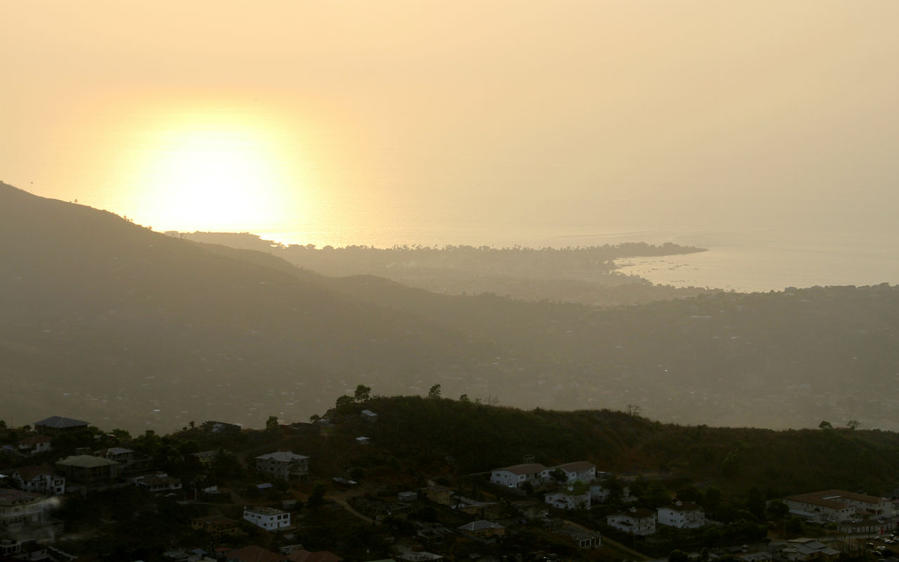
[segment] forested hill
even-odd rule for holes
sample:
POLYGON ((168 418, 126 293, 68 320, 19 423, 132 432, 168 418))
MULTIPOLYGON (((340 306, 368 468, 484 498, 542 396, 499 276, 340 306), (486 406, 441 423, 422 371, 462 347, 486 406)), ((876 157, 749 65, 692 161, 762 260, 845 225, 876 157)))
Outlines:
POLYGON ((419 469, 434 471, 448 465, 459 473, 481 472, 521 462, 527 455, 548 466, 574 460, 587 460, 596 464, 599 470, 621 473, 639 473, 703 483, 726 491, 742 493, 755 486, 771 497, 817 489, 842 488, 892 496, 899 472, 899 433, 881 431, 838 429, 817 429, 786 431, 663 424, 639 416, 608 410, 563 412, 537 409, 529 411, 457 400, 414 397, 378 397, 361 404, 345 404, 328 414, 338 426, 336 447, 341 435, 348 442, 361 432, 372 437, 372 445, 407 463, 419 463, 419 469), (363 421, 357 413, 364 407, 378 413, 376 423, 363 421))

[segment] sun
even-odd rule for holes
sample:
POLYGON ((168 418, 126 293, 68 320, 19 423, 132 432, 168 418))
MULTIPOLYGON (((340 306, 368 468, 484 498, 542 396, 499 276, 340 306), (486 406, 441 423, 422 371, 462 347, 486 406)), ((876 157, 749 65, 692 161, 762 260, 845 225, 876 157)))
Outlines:
POLYGON ((275 228, 292 222, 296 197, 309 181, 303 177, 298 148, 289 135, 266 119, 240 112, 211 111, 174 114, 156 121, 137 135, 138 140, 130 151, 129 165, 134 205, 133 215, 140 223, 164 230, 255 230, 275 228))

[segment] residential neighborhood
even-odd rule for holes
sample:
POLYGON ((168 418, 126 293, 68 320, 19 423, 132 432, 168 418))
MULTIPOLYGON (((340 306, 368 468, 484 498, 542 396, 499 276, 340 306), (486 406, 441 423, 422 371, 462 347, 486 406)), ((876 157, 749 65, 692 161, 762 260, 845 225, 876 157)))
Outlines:
POLYGON ((480 472, 451 471, 452 459, 426 465, 398 459, 379 445, 390 440, 391 409, 383 402, 374 414, 372 409, 344 405, 328 412, 328 423, 268 423, 266 430, 248 430, 221 421, 196 424, 168 437, 149 432, 134 437, 119 429, 106 433, 85 422, 54 416, 28 428, 5 428, 0 435, 11 444, 0 457, 0 556, 15 560, 168 560, 185 561, 494 560, 659 560, 683 554, 700 562, 711 560, 755 562, 825 561, 892 557, 899 514, 897 499, 832 488, 768 498, 756 491, 723 499, 720 490, 695 484, 673 472, 618 472, 607 469, 605 457, 573 459, 526 454, 480 472), (135 524, 154 529, 153 533, 132 533, 135 524), (357 438, 363 429, 373 438, 363 443, 357 438), (36 442, 47 444, 35 453, 36 442), (85 537, 105 537, 99 542, 85 537))

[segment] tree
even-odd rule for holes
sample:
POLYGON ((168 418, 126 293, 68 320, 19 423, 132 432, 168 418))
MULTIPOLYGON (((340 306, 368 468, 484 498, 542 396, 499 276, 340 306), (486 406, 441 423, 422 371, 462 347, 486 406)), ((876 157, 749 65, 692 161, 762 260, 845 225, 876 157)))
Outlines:
POLYGON ((825 420, 824 420, 820 422, 819 427, 820 429, 825 430, 833 429, 833 427, 831 423, 825 420))
POLYGON ((429 390, 428 394, 428 398, 433 399, 437 399, 441 398, 441 384, 434 384, 429 390))
POLYGON ((324 502, 325 487, 321 483, 317 483, 314 488, 312 493, 309 497, 306 505, 310 508, 316 508, 321 506, 324 502))
POLYGON ((371 387, 361 384, 356 387, 354 394, 354 398, 356 402, 365 402, 370 399, 371 387))
POLYGON ((861 425, 859 421, 855 420, 849 420, 846 425, 849 429, 854 430, 861 425))
POLYGON ((562 470, 558 468, 549 473, 553 480, 559 483, 563 483, 567 482, 568 478, 566 473, 562 470))
POLYGON ((467 394, 462 394, 459 399, 460 402, 470 402, 470 400, 467 394))
POLYGON ((344 411, 351 405, 354 403, 354 398, 348 395, 343 395, 338 397, 335 404, 336 408, 339 412, 344 411))
POLYGON ((266 431, 272 431, 278 429, 279 425, 279 421, 277 416, 269 416, 266 422, 266 431))

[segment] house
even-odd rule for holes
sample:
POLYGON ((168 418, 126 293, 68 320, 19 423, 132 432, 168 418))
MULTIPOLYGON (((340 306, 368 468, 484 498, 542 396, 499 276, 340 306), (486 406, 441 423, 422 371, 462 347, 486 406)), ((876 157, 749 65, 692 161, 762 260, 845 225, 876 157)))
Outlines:
POLYGON ((576 461, 554 466, 541 471, 541 478, 548 480, 553 478, 553 473, 558 470, 565 476, 565 482, 570 483, 578 482, 589 483, 593 482, 596 478, 596 469, 595 465, 586 461, 576 461))
POLYGON ((655 512, 645 509, 631 508, 629 511, 607 516, 607 523, 609 526, 636 536, 646 536, 656 533, 656 525, 655 512))
POLYGON ((86 430, 88 427, 88 422, 75 419, 57 416, 53 416, 34 423, 35 430, 40 433, 47 435, 55 435, 63 433, 71 433, 86 430))
POLYGON ((370 444, 371 440, 371 438, 367 436, 359 436, 355 438, 356 442, 361 445, 366 445, 370 444))
POLYGON ((363 409, 360 414, 364 420, 371 421, 376 421, 378 418, 378 414, 373 411, 368 409, 363 409))
POLYGON ((555 508, 565 510, 586 509, 590 509, 591 505, 591 496, 589 491, 579 494, 574 493, 572 490, 568 490, 547 494, 545 497, 545 502, 555 508))
POLYGON ((176 491, 182 489, 182 484, 180 479, 168 476, 165 472, 161 472, 155 474, 145 475, 134 478, 130 480, 137 486, 153 493, 176 491))
POLYGON ((540 479, 540 474, 547 468, 541 464, 531 463, 526 463, 499 468, 492 471, 490 481, 495 484, 511 488, 519 488, 527 482, 534 483, 540 479))
POLYGON ((119 447, 113 447, 106 450, 104 456, 109 459, 117 462, 124 466, 129 465, 134 462, 135 452, 130 449, 119 447))
POLYGON ((418 498, 418 491, 402 491, 397 494, 397 499, 402 502, 407 503, 416 501, 418 498))
POLYGON ((42 465, 38 465, 19 467, 13 470, 10 475, 12 480, 16 482, 21 490, 46 495, 63 495, 65 492, 65 477, 55 474, 52 467, 47 464, 42 465))
POLYGON ((102 457, 87 455, 75 455, 64 458, 55 464, 70 481, 86 484, 90 484, 113 481, 120 473, 121 465, 115 461, 102 457))
POLYGON ((792 514, 818 522, 841 522, 853 519, 872 517, 892 517, 896 515, 895 509, 890 499, 851 492, 843 490, 826 490, 787 497, 783 500, 792 514))
POLYGON ((46 435, 36 434, 24 438, 18 442, 17 447, 19 452, 26 455, 34 455, 51 451, 52 449, 52 438, 46 435))
POLYGON ((505 527, 497 523, 486 520, 476 520, 458 527, 459 531, 484 538, 499 536, 503 536, 505 533, 505 527))
POLYGON ((670 526, 681 529, 690 528, 698 528, 704 526, 706 522, 704 512, 701 507, 691 503, 676 502, 675 505, 657 508, 657 519, 659 524, 670 526))
POLYGON ((256 457, 256 469, 261 472, 267 473, 284 480, 289 480, 291 476, 303 477, 308 475, 308 465, 309 457, 288 451, 278 451, 256 457))
POLYGON ((205 431, 213 433, 232 433, 239 432, 243 429, 240 425, 217 421, 205 421, 200 427, 205 431))
POLYGON ((225 562, 288 562, 287 556, 266 549, 257 545, 250 545, 239 549, 230 550, 225 553, 225 562))
POLYGON ((270 507, 260 507, 244 507, 243 519, 257 526, 266 530, 273 531, 286 528, 291 525, 291 513, 270 507))
POLYGON ((56 505, 44 497, 33 493, 13 489, 0 488, 0 536, 9 533, 16 533, 27 527, 42 527, 51 523, 50 512, 56 505))

